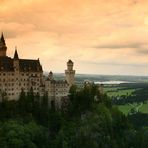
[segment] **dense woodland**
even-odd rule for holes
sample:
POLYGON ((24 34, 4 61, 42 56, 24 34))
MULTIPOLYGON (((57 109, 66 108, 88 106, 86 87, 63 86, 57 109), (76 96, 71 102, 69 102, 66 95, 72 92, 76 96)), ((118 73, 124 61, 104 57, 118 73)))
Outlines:
POLYGON ((37 94, 35 97, 31 90, 26 96, 23 90, 18 101, 8 101, 4 99, 0 104, 0 148, 91 148, 148 148, 148 126, 144 120, 143 114, 137 113, 139 114, 130 115, 127 117, 120 112, 116 107, 112 106, 112 102, 110 100, 106 95, 100 94, 96 85, 92 84, 92 85, 85 86, 81 89, 79 89, 75 86, 71 87, 69 96, 70 100, 67 107, 62 110, 56 110, 53 105, 49 110, 47 100, 47 96, 40 98, 37 94), (138 121, 139 119, 144 122, 139 123, 138 121))

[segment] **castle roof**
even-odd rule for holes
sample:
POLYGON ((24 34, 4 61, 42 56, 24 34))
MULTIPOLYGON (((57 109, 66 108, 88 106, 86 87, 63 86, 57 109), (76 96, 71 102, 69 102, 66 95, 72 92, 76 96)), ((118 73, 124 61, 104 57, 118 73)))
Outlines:
MULTIPOLYGON (((22 59, 21 59, 19 59, 19 70, 22 72, 31 72, 29 71, 36 72, 42 72, 42 66, 40 64, 39 60, 22 59)), ((14 69, 14 65, 13 62, 15 60, 11 58, 6 56, 7 57, 0 57, 0 72, 10 72, 12 71, 13 73, 14 69)))
POLYGON ((25 59, 20 59, 19 62, 20 67, 20 71, 28 71, 41 72, 42 70, 42 66, 40 64, 39 60, 35 60, 25 59))
POLYGON ((5 40, 3 34, 3 32, 1 35, 0 42, 4 44, 5 46, 5 40))
MULTIPOLYGON (((14 58, 11 58, 7 56, 4 54, 3 53, 1 57, 0 55, 0 72, 10 72, 15 70, 14 65, 14 61, 17 60, 18 60, 19 64, 19 71, 24 72, 31 72, 29 71, 36 72, 41 72, 43 71, 39 59, 38 60, 24 59, 19 59, 18 53, 16 48, 14 55, 14 58)), ((5 45, 5 40, 2 32, 0 39, 0 42, 1 46, 0 46, 2 50, 5 49, 6 51, 7 47, 5 46, 6 44, 5 45)))
POLYGON ((69 61, 67 63, 73 64, 72 60, 70 58, 69 61))
POLYGON ((10 59, 12 58, 5 56, 7 57, 0 57, 0 72, 5 71, 3 72, 8 71, 14 71, 13 63, 13 59, 10 59))

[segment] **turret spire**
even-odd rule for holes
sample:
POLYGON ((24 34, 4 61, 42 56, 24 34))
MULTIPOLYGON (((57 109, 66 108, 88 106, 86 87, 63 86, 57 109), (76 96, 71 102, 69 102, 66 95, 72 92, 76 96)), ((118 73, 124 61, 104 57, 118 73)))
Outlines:
POLYGON ((2 42, 5 46, 5 41, 3 33, 3 31, 1 35, 0 42, 2 42))
POLYGON ((15 47, 14 59, 19 59, 17 49, 17 47, 15 47))
POLYGON ((0 39, 0 57, 5 57, 6 55, 7 48, 4 37, 3 32, 2 33, 0 39))

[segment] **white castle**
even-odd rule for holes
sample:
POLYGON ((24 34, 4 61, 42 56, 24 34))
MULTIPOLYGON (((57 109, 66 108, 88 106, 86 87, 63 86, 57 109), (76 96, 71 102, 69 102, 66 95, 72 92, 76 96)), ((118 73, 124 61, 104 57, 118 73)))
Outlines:
POLYGON ((12 58, 7 56, 6 52, 7 48, 4 37, 2 32, 2 34, 0 40, 0 99, 1 101, 4 97, 5 98, 9 100, 18 100, 22 91, 22 90, 26 93, 30 91, 32 89, 34 93, 39 95, 42 96, 45 94, 49 95, 48 96, 48 102, 49 106, 53 104, 54 103, 57 108, 61 108, 62 104, 62 101, 67 98, 68 98, 69 93, 69 89, 74 83, 75 70, 73 70, 73 66, 74 64, 70 59, 67 63, 67 70, 65 70, 65 76, 66 74, 65 80, 54 80, 53 74, 54 73, 50 72, 47 78, 43 74, 43 70, 39 59, 35 60, 29 59, 20 59, 17 52, 17 49, 15 49, 14 57, 12 58))

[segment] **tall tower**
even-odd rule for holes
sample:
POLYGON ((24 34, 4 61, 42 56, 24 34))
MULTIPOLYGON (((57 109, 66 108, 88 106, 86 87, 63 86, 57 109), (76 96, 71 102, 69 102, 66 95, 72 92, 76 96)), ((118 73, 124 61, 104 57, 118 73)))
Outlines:
POLYGON ((70 59, 67 63, 67 70, 65 70, 66 80, 68 83, 70 88, 74 83, 75 71, 74 69, 73 71, 73 66, 74 64, 70 59))
POLYGON ((5 57, 6 55, 7 48, 3 34, 2 32, 0 40, 0 57, 5 57))

